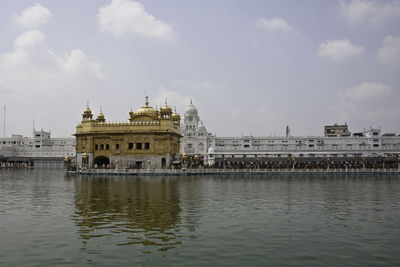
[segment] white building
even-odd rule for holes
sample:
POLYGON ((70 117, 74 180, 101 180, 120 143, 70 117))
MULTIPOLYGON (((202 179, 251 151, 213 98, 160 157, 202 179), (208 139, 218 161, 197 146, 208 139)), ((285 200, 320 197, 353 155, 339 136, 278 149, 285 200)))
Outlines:
POLYGON ((66 138, 51 138, 51 132, 47 132, 42 130, 38 131, 33 130, 33 137, 24 137, 21 135, 13 135, 7 138, 0 138, 0 160, 3 165, 7 163, 20 163, 32 165, 36 167, 62 168, 64 159, 67 155, 71 159, 75 158, 75 146, 76 142, 74 137, 66 138))
POLYGON ((202 161, 206 160, 208 150, 211 144, 210 141, 213 140, 213 135, 207 132, 206 128, 203 123, 200 119, 197 108, 193 104, 191 100, 184 114, 183 119, 183 123, 181 123, 181 133, 182 137, 180 140, 180 154, 185 153, 188 155, 199 155, 202 161))
POLYGON ((347 160, 355 158, 377 158, 381 157, 392 158, 396 158, 400 156, 400 136, 393 134, 381 134, 381 130, 371 128, 362 132, 351 134, 347 129, 347 124, 341 125, 325 126, 324 129, 333 129, 337 131, 341 130, 339 134, 324 136, 283 136, 279 137, 263 136, 218 137, 207 132, 199 117, 197 108, 191 102, 187 108, 184 115, 184 121, 182 127, 182 135, 180 152, 190 155, 197 154, 204 159, 204 163, 211 165, 221 161, 230 162, 242 162, 255 161, 264 162, 280 160, 286 160, 289 158, 319 159, 324 158, 334 160, 347 160), (337 130, 339 126, 343 128, 337 130))

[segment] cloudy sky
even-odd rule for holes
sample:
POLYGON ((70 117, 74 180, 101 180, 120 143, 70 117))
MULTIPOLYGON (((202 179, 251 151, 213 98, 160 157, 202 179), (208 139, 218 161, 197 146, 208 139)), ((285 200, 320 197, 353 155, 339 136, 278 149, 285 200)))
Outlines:
POLYGON ((130 107, 134 110, 143 105, 145 94, 149 94, 151 106, 162 105, 165 97, 182 114, 191 98, 199 110, 200 116, 208 130, 220 136, 235 136, 243 134, 264 135, 284 135, 286 125, 290 126, 293 135, 321 135, 325 124, 347 122, 353 132, 371 126, 382 127, 383 131, 400 133, 400 9, 400 0, 385 1, 363 0, 342 1, 222 0, 218 1, 112 0, 84 1, 78 0, 18 1, 0 0, 0 86, 1 104, 6 106, 6 136, 16 133, 30 136, 34 120, 36 129, 52 130, 53 137, 69 136, 73 133, 88 100, 95 115, 102 109, 108 121, 126 121, 130 107))

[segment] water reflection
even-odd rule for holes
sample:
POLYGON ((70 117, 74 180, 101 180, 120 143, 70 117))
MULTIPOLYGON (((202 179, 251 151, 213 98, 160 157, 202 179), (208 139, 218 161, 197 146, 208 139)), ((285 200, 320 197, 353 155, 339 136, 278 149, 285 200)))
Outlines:
POLYGON ((182 243, 179 239, 180 223, 180 211, 179 194, 177 188, 177 182, 172 178, 150 177, 80 177, 76 179, 75 188, 76 192, 74 201, 75 209, 74 222, 79 228, 78 233, 82 241, 84 250, 88 241, 95 238, 106 238, 112 236, 116 246, 132 245, 143 246, 142 253, 150 253, 156 250, 161 251, 168 250, 182 243))

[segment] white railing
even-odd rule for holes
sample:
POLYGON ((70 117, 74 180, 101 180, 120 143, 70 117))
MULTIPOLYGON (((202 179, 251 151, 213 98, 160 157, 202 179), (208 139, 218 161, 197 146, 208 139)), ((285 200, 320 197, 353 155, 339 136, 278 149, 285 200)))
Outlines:
POLYGON ((347 169, 343 168, 333 169, 320 168, 316 169, 282 169, 209 169, 204 168, 200 169, 133 169, 93 169, 81 170, 76 173, 89 174, 114 174, 119 175, 130 174, 141 175, 139 174, 148 175, 176 175, 185 174, 189 175, 202 174, 233 174, 237 173, 246 174, 257 174, 280 173, 396 173, 400 174, 400 168, 384 168, 377 169, 357 168, 347 169))

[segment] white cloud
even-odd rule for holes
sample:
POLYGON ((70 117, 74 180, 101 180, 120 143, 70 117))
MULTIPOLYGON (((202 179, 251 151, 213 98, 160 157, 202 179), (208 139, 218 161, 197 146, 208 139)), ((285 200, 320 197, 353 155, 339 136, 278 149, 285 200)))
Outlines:
POLYGON ((352 57, 358 56, 362 54, 365 49, 361 46, 357 46, 351 43, 351 41, 347 39, 342 40, 328 40, 325 42, 320 44, 317 52, 317 56, 339 62, 342 62, 352 57))
MULTIPOLYGON (((154 98, 154 105, 164 105, 165 101, 166 98, 168 103, 172 108, 176 107, 177 111, 179 114, 183 114, 186 109, 192 98, 192 97, 185 95, 184 95, 179 92, 175 90, 168 89, 164 87, 160 87, 162 88, 159 88, 154 98)), ((194 98, 193 101, 195 102, 194 98)))
POLYGON ((284 31, 288 31, 292 29, 291 28, 284 19, 278 18, 264 19, 266 18, 259 18, 256 23, 257 26, 266 30, 270 33, 272 34, 276 32, 284 31))
POLYGON ((379 100, 379 98, 385 97, 390 95, 393 93, 393 89, 389 86, 384 85, 379 83, 362 83, 354 87, 348 88, 339 92, 339 96, 342 100, 354 102, 357 102, 373 100, 374 101, 379 100))
POLYGON ((371 123, 376 127, 379 122, 380 126, 385 126, 385 128, 389 128, 400 123, 399 116, 400 109, 395 100, 398 96, 398 91, 387 85, 372 82, 368 83, 366 82, 358 85, 338 92, 338 101, 334 107, 333 107, 336 112, 338 121, 345 121, 359 123, 358 127, 366 127, 371 125, 371 123))
POLYGON ((131 34, 144 36, 146 37, 155 38, 168 41, 173 39, 174 34, 171 26, 163 22, 146 12, 143 5, 139 2, 127 0, 112 0, 109 6, 101 7, 97 15, 98 23, 98 28, 100 32, 109 33, 117 37, 120 37, 131 34))
POLYGON ((16 24, 29 29, 33 29, 45 24, 52 15, 50 11, 48 9, 37 3, 33 6, 31 6, 23 10, 20 15, 14 17, 14 21, 16 24))
POLYGON ((84 79, 91 77, 98 79, 104 77, 100 70, 100 65, 96 62, 90 61, 82 51, 77 49, 73 50, 67 55, 63 57, 58 56, 46 47, 46 39, 44 34, 37 30, 32 30, 23 33, 16 39, 12 50, 0 55, 0 84, 8 88, 21 89, 23 90, 28 87, 35 86, 39 88, 47 87, 46 84, 61 83, 66 80, 79 78, 84 79))
POLYGON ((103 83, 107 82, 103 74, 99 63, 91 59, 79 49, 75 49, 63 55, 58 55, 47 47, 46 36, 39 30, 30 30, 17 37, 9 51, 0 54, 0 89, 3 97, 7 99, 8 119, 7 128, 11 129, 9 133, 18 133, 29 128, 25 125, 30 125, 34 116, 38 126, 51 129, 56 135, 62 133, 61 136, 70 135, 73 131, 82 110, 87 99, 109 94, 104 88, 103 83))
POLYGON ((352 0, 350 1, 340 1, 340 9, 342 14, 349 22, 353 23, 357 23, 367 21, 372 24, 376 25, 384 22, 387 20, 393 19, 400 18, 400 0, 382 1, 360 0, 352 0))
POLYGON ((386 36, 384 40, 382 46, 379 48, 377 56, 379 62, 384 63, 400 63, 400 36, 386 36))

